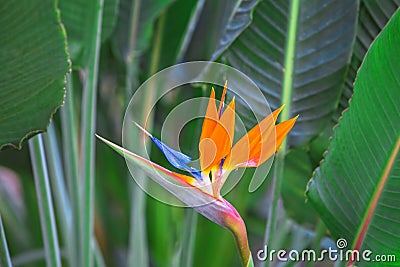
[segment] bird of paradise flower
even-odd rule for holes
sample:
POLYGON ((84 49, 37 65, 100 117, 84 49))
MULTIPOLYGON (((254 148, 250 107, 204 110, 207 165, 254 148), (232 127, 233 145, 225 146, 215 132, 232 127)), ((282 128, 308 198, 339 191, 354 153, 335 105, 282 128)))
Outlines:
POLYGON ((200 159, 200 171, 188 165, 192 161, 190 157, 169 147, 153 136, 138 124, 136 124, 144 134, 148 136, 163 153, 170 164, 177 168, 187 171, 191 175, 185 175, 171 171, 121 147, 97 135, 96 136, 127 159, 131 160, 145 171, 153 179, 177 197, 187 205, 192 207, 201 214, 212 221, 231 231, 235 240, 243 266, 254 266, 250 250, 245 225, 241 217, 234 207, 220 195, 220 191, 231 171, 239 168, 256 167, 262 164, 278 150, 282 142, 293 126, 298 116, 275 125, 277 117, 283 108, 283 106, 273 112, 254 127, 232 147, 233 141, 235 121, 235 101, 234 97, 226 108, 224 103, 227 87, 227 81, 217 110, 214 87, 212 89, 202 127, 199 145, 200 159), (166 180, 182 186, 182 187, 171 186, 166 180), (200 206, 199 203, 207 203, 200 206))

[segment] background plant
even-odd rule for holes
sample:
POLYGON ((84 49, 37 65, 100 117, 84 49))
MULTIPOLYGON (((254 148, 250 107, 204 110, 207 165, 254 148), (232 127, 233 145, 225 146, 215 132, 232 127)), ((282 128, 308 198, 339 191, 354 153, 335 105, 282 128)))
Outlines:
MULTIPOLYGON (((248 228, 251 249, 256 252, 266 242, 273 248, 325 248, 333 245, 336 238, 345 237, 351 246, 357 246, 367 214, 373 215, 360 247, 400 255, 398 209, 398 159, 398 72, 399 0, 268 1, 157 0, 23 1, 1 1, 0 8, 0 145, 3 150, 0 154, 0 263, 6 267, 11 261, 14 266, 105 266, 234 266, 240 263, 230 235, 190 210, 166 206, 145 195, 127 174, 124 161, 107 148, 94 142, 95 131, 120 144, 122 114, 129 98, 140 83, 159 70, 177 63, 192 60, 212 60, 226 63, 248 74, 263 91, 273 109, 286 104, 281 120, 300 114, 298 124, 279 152, 268 178, 255 193, 247 193, 249 185, 245 177, 227 197, 243 216, 248 228), (328 148, 327 155, 320 168, 312 174, 328 148), (339 118, 354 93, 348 111, 339 118), (312 175, 307 197, 303 194, 312 175), (378 184, 384 188, 377 194, 378 184)), ((194 96, 207 95, 207 91, 191 89, 181 94, 174 94, 159 103, 152 127, 158 133, 163 117, 176 104, 194 96)), ((195 151, 189 137, 199 133, 199 125, 193 124, 181 133, 182 150, 195 151)), ((238 102, 238 113, 245 119, 248 109, 238 102)), ((150 91, 144 102, 150 102, 153 95, 150 91)), ((154 152, 152 157, 161 161, 161 155, 154 152)), ((250 118, 247 126, 255 125, 250 118)))

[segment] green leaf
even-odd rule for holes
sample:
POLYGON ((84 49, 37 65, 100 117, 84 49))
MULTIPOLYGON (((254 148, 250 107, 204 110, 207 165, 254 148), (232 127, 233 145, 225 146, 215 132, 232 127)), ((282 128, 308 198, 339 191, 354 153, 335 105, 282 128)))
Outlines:
MULTIPOLYGON (((98 5, 98 1, 94 0, 88 0, 84 1, 76 0, 60 0, 58 5, 61 12, 61 18, 67 32, 68 40, 68 47, 74 69, 83 68, 87 65, 91 53, 90 40, 92 33, 91 31, 93 27, 92 23, 100 7, 98 5)), ((110 35, 113 32, 117 17, 118 9, 118 0, 104 0, 101 35, 102 41, 106 40, 110 35)))
POLYGON ((251 255, 247 263, 246 267, 254 267, 254 264, 252 256, 251 255))
POLYGON ((120 59, 123 61, 131 54, 136 57, 144 52, 149 46, 153 32, 153 28, 155 20, 166 7, 175 0, 120 0, 119 9, 120 10, 114 40, 113 38, 114 51, 120 59), (133 51, 129 50, 133 49, 133 51))
POLYGON ((256 4, 260 1, 256 0, 243 0, 238 2, 231 13, 228 17, 228 22, 224 25, 223 30, 216 49, 211 58, 211 60, 214 60, 220 56, 223 51, 225 51, 234 40, 249 26, 251 22, 254 9, 256 4))
POLYGON ((0 149, 8 145, 21 149, 23 141, 36 133, 45 131, 52 115, 62 103, 65 90, 65 76, 69 69, 68 58, 65 46, 65 34, 61 25, 60 20, 53 1, 27 0, 19 1, 5 1, 0 6, 0 66, 0 149))
MULTIPOLYGON (((304 143, 319 133, 330 120, 331 115, 336 108, 350 58, 356 25, 357 9, 357 1, 337 0, 327 1, 292 0, 294 1, 263 1, 257 6, 253 15, 253 22, 240 36, 227 51, 226 58, 232 66, 242 71, 255 81, 266 97, 273 110, 282 104, 286 105, 281 116, 282 120, 301 114, 289 136, 289 145, 296 145, 304 143)), ((238 101, 238 112, 243 118, 248 117, 248 109, 243 102, 238 101)), ((256 124, 254 120, 247 119, 249 128, 256 124)), ((251 107, 256 113, 258 107, 251 107)), ((247 88, 234 88, 243 91, 247 88)), ((255 102, 261 102, 253 96, 255 102)))
POLYGON ((340 100, 338 109, 334 116, 334 122, 336 122, 343 110, 348 107, 348 102, 353 92, 353 84, 356 77, 357 71, 370 45, 383 28, 400 5, 400 0, 387 0, 383 1, 377 0, 362 0, 360 3, 360 7, 358 19, 357 33, 353 49, 353 52, 350 65, 347 74, 342 94, 340 100))
POLYGON ((206 0, 203 7, 196 26, 187 49, 184 59, 187 61, 192 60, 216 60, 224 50, 246 29, 251 22, 253 10, 259 0, 232 0, 222 1, 206 0))
POLYGON ((283 173, 282 190, 282 198, 286 213, 292 218, 293 218, 298 222, 302 224, 307 223, 312 226, 316 222, 317 214, 309 202, 306 202, 305 191, 306 186, 312 174, 313 169, 310 157, 306 148, 296 148, 295 150, 289 151, 285 158, 285 164, 283 173))
POLYGON ((0 216, 0 266, 8 267, 12 267, 10 255, 9 254, 7 242, 1 216, 1 213, 0 216))
POLYGON ((328 140, 333 133, 330 124, 320 135, 305 146, 297 147, 288 151, 285 158, 285 163, 283 172, 282 193, 283 204, 286 212, 290 218, 301 224, 315 225, 316 220, 318 216, 314 209, 306 199, 305 192, 307 184, 312 176, 314 169, 318 166, 323 157, 323 153, 327 150, 329 141, 328 140))
POLYGON ((102 18, 101 37, 102 42, 106 41, 109 37, 110 38, 115 29, 119 13, 120 12, 119 7, 119 2, 123 0, 104 0, 103 14, 102 18))
POLYGON ((159 68, 161 69, 177 63, 180 59, 187 48, 189 42, 193 34, 200 15, 204 5, 205 0, 177 0, 168 7, 165 12, 165 25, 162 35, 163 36, 161 45, 160 61, 159 68))
MULTIPOLYGON (((334 136, 324 160, 311 179, 307 193, 308 197, 335 238, 345 238, 349 244, 348 248, 364 250, 368 249, 372 251, 373 255, 382 254, 394 254, 399 260, 400 254, 400 210, 397 204, 400 200, 399 187, 400 189, 400 158, 399 154, 400 144, 400 107, 398 103, 400 96, 400 29, 400 13, 398 10, 370 48, 359 70, 354 87, 354 93, 348 109, 343 115, 338 127, 334 128, 334 136)), ((398 264, 386 262, 385 266, 398 264)))

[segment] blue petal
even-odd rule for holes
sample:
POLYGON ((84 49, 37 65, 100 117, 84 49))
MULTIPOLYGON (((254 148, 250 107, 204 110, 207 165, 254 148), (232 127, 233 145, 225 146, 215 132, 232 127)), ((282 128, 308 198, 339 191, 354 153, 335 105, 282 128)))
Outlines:
POLYGON ((191 158, 188 156, 184 154, 169 147, 156 138, 155 137, 151 137, 152 140, 163 153, 167 159, 174 167, 179 168, 184 168, 187 164, 191 162, 191 158))
POLYGON ((192 159, 188 156, 184 154, 169 147, 156 138, 152 136, 150 136, 151 139, 161 151, 162 151, 166 158, 170 163, 172 165, 177 168, 185 170, 189 172, 196 178, 202 181, 201 172, 194 168, 186 165, 190 163, 192 159))
POLYGON ((192 167, 186 166, 188 167, 184 170, 186 170, 191 173, 193 177, 199 180, 203 180, 202 179, 201 171, 198 170, 192 167))

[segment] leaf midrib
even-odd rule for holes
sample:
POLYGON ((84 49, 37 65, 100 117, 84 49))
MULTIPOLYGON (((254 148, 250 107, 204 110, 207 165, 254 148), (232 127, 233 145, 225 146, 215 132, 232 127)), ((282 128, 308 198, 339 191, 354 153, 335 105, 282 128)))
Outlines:
POLYGON ((390 154, 384 169, 378 180, 377 186, 372 196, 370 203, 369 203, 362 220, 353 243, 353 249, 359 251, 361 247, 366 235, 373 216, 375 212, 378 202, 381 196, 395 162, 396 158, 400 151, 400 134, 399 134, 392 150, 390 154))

